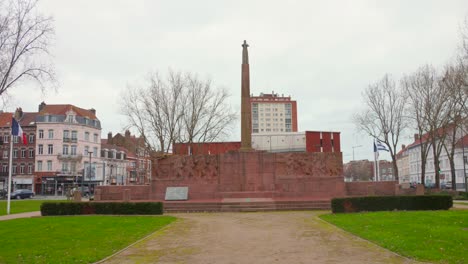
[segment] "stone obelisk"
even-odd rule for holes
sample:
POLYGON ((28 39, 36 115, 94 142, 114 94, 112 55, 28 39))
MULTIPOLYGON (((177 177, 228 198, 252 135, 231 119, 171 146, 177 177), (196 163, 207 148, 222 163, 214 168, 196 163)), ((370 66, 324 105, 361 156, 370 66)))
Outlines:
POLYGON ((252 131, 251 114, 250 91, 250 78, 249 73, 248 50, 248 44, 244 39, 242 57, 241 89, 242 90, 241 95, 241 147, 240 151, 252 151, 251 135, 252 131))

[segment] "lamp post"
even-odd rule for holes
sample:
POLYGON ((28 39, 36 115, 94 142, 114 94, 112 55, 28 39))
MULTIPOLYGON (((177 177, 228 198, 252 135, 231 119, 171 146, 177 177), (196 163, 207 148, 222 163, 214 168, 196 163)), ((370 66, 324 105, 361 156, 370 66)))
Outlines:
POLYGON ((362 147, 362 145, 358 145, 356 146, 352 146, 353 152, 353 162, 355 160, 355 156, 354 149, 357 148, 362 147))

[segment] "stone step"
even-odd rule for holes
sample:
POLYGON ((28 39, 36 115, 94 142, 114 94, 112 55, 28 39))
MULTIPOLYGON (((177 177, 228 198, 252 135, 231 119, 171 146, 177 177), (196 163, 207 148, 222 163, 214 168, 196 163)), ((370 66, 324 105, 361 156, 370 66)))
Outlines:
POLYGON ((272 191, 244 191, 240 192, 220 192, 216 195, 221 198, 271 198, 275 197, 276 192, 272 191))
POLYGON ((331 207, 330 201, 318 200, 320 201, 279 201, 257 202, 232 202, 228 203, 218 202, 202 202, 198 203, 190 202, 169 202, 164 204, 164 208, 165 212, 245 212, 264 211, 287 210, 329 210, 331 207))

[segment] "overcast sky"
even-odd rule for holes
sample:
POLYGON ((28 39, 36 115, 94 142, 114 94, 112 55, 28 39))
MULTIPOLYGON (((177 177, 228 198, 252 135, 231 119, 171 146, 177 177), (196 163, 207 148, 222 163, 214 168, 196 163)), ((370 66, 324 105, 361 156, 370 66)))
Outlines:
MULTIPOLYGON (((48 104, 72 104, 84 108, 95 108, 102 123, 102 137, 106 136, 109 131, 120 132, 125 124, 125 117, 119 114, 119 94, 129 84, 141 81, 150 70, 165 73, 169 69, 194 72, 212 79, 215 86, 226 87, 231 95, 230 104, 240 112, 240 79, 242 44, 244 38, 249 44, 251 90, 253 94, 274 92, 290 96, 298 102, 298 114, 299 130, 321 130, 341 132, 343 157, 345 161, 352 159, 352 146, 363 145, 355 150, 355 159, 372 159, 372 139, 356 130, 351 116, 362 107, 361 93, 369 84, 379 79, 386 73, 399 77, 426 63, 441 66, 453 57, 459 42, 459 28, 468 12, 468 0, 434 1, 202 1, 84 1, 42 0, 39 5, 41 12, 54 16, 56 33, 52 50, 60 84, 58 91, 41 94, 32 83, 15 88, 11 93, 14 98, 12 107, 21 106, 24 111, 37 111, 38 104, 43 100, 48 104)), ((240 140, 239 124, 227 140, 240 140)), ((407 136, 404 143, 411 142, 407 136)))

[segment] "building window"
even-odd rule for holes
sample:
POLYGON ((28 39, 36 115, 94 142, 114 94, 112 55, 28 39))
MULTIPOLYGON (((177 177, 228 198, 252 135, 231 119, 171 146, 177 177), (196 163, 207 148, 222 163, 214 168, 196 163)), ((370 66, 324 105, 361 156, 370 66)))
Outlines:
POLYGON ((34 134, 29 134, 29 138, 28 139, 29 143, 34 143, 34 134))
POLYGON ((76 170, 76 163, 75 162, 71 162, 70 166, 70 170, 73 174, 76 170))
POLYGON ((94 134, 94 142, 97 143, 98 143, 98 134, 94 134))
POLYGON ((93 157, 97 157, 98 149, 97 147, 93 147, 93 157))
POLYGON ((53 146, 54 145, 50 144, 48 146, 48 154, 51 155, 53 154, 53 146))
POLYGON ((70 138, 70 135, 69 130, 64 130, 63 133, 63 138, 64 142, 69 142, 70 138))
POLYGON ((32 174, 32 164, 28 164, 28 174, 32 174))
POLYGON ((18 158, 18 151, 19 150, 15 149, 13 151, 13 158, 18 158))
POLYGON ((76 145, 72 145, 71 148, 71 155, 75 156, 77 153, 77 146, 76 145))
POLYGON ((68 162, 63 162, 62 165, 62 172, 68 172, 69 171, 68 166, 68 162))
POLYGON ((13 143, 18 143, 19 141, 19 137, 17 136, 13 136, 13 143))
POLYGON ((48 132, 48 139, 53 139, 54 137, 54 131, 51 129, 49 129, 48 132))
POLYGON ((39 145, 38 146, 38 154, 41 155, 43 154, 43 145, 41 144, 39 145))
POLYGON ((20 167, 20 174, 24 174, 25 172, 25 168, 24 164, 21 164, 20 167))
POLYGON ((39 130, 39 138, 42 139, 44 138, 44 131, 43 130, 39 130))
POLYGON ((63 145, 63 150, 62 154, 64 155, 68 155, 69 151, 67 150, 69 150, 69 146, 67 145, 63 145))
POLYGON ((37 171, 42 171, 42 166, 43 162, 42 161, 38 161, 37 164, 37 171))
POLYGON ((29 158, 33 158, 34 156, 34 150, 33 149, 29 149, 29 158))
POLYGON ((466 156, 463 157, 464 163, 468 164, 468 157, 466 156))
POLYGON ((87 156, 89 151, 89 147, 87 146, 85 146, 84 151, 84 155, 87 156))
POLYGON ((8 134, 3 136, 3 141, 4 143, 8 143, 9 141, 10 136, 8 134))
POLYGON ((12 173, 15 174, 17 173, 17 167, 18 166, 14 165, 12 167, 12 173))
POLYGON ((89 132, 85 132, 85 136, 84 136, 86 141, 89 141, 89 137, 90 133, 89 132))
POLYGON ((77 131, 72 131, 71 134, 71 138, 72 142, 77 142, 77 131))
POLYGON ((21 149, 21 158, 26 158, 26 149, 21 149))
POLYGON ((47 162, 47 171, 52 171, 52 162, 53 161, 49 160, 47 162))
POLYGON ((3 164, 2 167, 2 171, 4 172, 8 172, 8 165, 7 164, 3 164))

